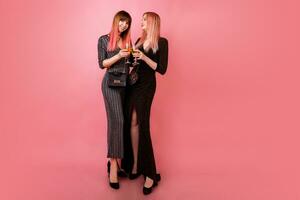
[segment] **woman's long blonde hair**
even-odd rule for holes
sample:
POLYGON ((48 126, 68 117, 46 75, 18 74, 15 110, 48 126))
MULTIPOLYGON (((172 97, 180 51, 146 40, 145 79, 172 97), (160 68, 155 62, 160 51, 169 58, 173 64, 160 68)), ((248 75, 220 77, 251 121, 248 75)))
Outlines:
POLYGON ((153 12, 147 12, 142 15, 145 16, 146 14, 147 26, 146 30, 143 30, 142 34, 139 41, 136 46, 138 47, 142 45, 146 41, 144 40, 149 40, 149 44, 146 48, 145 51, 148 52, 151 48, 154 53, 158 50, 158 41, 160 37, 160 19, 159 15, 153 12))
POLYGON ((122 40, 121 47, 124 48, 125 48, 126 44, 131 44, 131 37, 130 33, 131 23, 132 20, 130 14, 125 11, 122 10, 115 14, 113 21, 111 30, 109 34, 109 43, 107 49, 107 50, 112 51, 116 49, 118 40, 119 38, 122 40), (119 30, 119 21, 127 21, 128 23, 128 29, 121 33, 120 34, 119 30))

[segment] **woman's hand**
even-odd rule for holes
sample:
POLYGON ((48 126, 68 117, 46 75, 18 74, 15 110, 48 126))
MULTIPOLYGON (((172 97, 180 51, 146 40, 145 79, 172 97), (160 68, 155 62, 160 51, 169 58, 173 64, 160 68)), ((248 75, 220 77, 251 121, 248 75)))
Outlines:
POLYGON ((126 49, 121 49, 118 54, 119 58, 124 58, 129 56, 130 54, 130 52, 126 49))
POLYGON ((144 54, 143 52, 139 50, 135 50, 133 54, 133 56, 137 58, 139 60, 143 60, 148 66, 154 70, 156 70, 157 66, 157 63, 155 62, 144 54))
POLYGON ((136 49, 135 51, 134 49, 133 56, 134 57, 135 57, 139 60, 144 60, 145 56, 146 57, 143 52, 139 51, 141 50, 136 49))
POLYGON ((103 66, 106 68, 110 68, 113 64, 117 62, 122 58, 128 57, 130 54, 130 52, 126 49, 122 49, 118 52, 119 53, 110 58, 108 58, 104 60, 103 61, 103 66))

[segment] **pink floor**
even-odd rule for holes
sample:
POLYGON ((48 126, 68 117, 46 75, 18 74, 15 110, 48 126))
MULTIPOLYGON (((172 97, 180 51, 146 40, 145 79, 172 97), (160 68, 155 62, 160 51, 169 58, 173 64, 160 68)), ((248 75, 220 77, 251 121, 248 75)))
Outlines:
MULTIPOLYGON (((45 162, 20 164, 11 166, 1 174, 2 183, 1 188, 1 195, 2 199, 16 200, 21 199, 65 200, 70 199, 76 200, 119 199, 131 200, 148 199, 185 199, 196 200, 200 199, 219 200, 229 200, 276 199, 294 200, 299 199, 299 174, 295 174, 296 169, 275 169, 280 167, 272 166, 268 166, 264 163, 247 163, 246 159, 232 162, 233 158, 222 154, 222 152, 208 152, 208 149, 199 148, 199 151, 214 154, 214 158, 205 157, 203 152, 199 157, 190 158, 166 159, 158 160, 161 166, 160 171, 162 175, 162 180, 150 196, 144 197, 142 193, 143 180, 141 177, 137 180, 131 181, 127 179, 120 179, 121 188, 117 191, 111 189, 108 185, 107 175, 105 172, 105 164, 103 159, 97 160, 95 155, 93 160, 80 159, 74 160, 55 161, 49 158, 45 162)), ((226 152, 233 155, 233 152, 226 152)))

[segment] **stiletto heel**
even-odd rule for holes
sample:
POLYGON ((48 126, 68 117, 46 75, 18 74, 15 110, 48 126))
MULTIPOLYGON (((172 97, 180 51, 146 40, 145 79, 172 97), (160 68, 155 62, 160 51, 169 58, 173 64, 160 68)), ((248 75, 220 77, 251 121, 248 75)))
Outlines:
POLYGON ((107 166, 107 170, 108 174, 109 182, 110 187, 114 189, 119 189, 120 185, 119 186, 119 182, 114 183, 110 181, 110 168, 111 166, 110 161, 108 161, 107 166))

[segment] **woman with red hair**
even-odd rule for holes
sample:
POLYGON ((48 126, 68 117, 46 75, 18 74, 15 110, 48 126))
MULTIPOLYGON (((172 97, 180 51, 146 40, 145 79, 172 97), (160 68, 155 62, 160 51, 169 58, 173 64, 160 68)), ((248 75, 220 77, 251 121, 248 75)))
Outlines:
POLYGON ((140 174, 144 175, 145 181, 143 188, 143 193, 146 195, 151 193, 153 187, 155 187, 160 179, 160 175, 156 171, 156 167, 150 134, 150 125, 149 123, 151 106, 156 88, 156 71, 162 75, 166 73, 168 61, 168 40, 160 36, 160 18, 158 14, 151 12, 147 12, 143 14, 141 26, 142 26, 142 34, 136 43, 136 50, 133 54, 140 62, 137 69, 138 79, 136 83, 128 87, 126 92, 125 121, 124 137, 125 139, 125 155, 122 161, 122 166, 129 174, 129 179, 136 179, 140 174))
MULTIPOLYGON (((122 75, 122 78, 124 74, 128 74, 129 70, 127 65, 125 63, 126 58, 131 54, 125 47, 131 44, 130 32, 131 20, 131 16, 125 11, 119 11, 114 17, 111 30, 109 34, 101 36, 98 41, 98 58, 100 69, 107 69, 102 81, 102 89, 107 117, 107 137, 108 151, 107 156, 109 159, 107 165, 109 176, 109 183, 112 188, 117 189, 119 188, 118 173, 120 177, 124 172, 120 171, 119 167, 121 159, 124 157, 124 143, 123 139, 124 123, 124 117, 123 110, 125 90, 124 85, 120 86, 112 85, 111 81, 111 77, 116 74, 122 75)), ((121 81, 113 79, 118 83, 121 81)))

